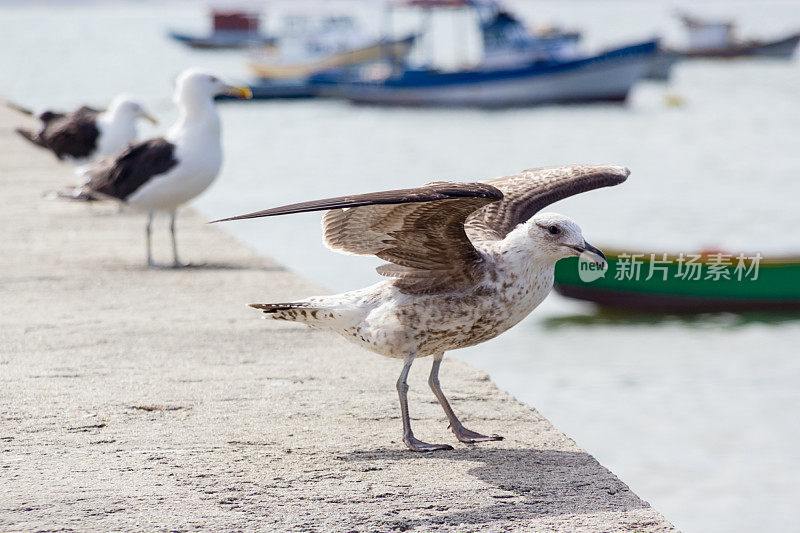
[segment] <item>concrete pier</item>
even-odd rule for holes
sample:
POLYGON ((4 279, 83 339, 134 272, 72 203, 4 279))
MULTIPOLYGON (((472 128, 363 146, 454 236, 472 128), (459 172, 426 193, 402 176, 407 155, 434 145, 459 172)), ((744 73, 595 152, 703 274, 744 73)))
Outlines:
MULTIPOLYGON (((117 212, 117 208, 43 199, 43 192, 76 181, 72 169, 13 135, 13 127, 31 122, 7 109, 0 111, 0 417, 0 531, 66 530, 361 531, 673 531, 673 526, 609 471, 533 409, 498 389, 485 374, 452 358, 446 358, 441 373, 442 384, 465 423, 475 430, 503 434, 507 440, 470 446, 457 443, 425 382, 431 360, 419 360, 412 370, 410 401, 415 433, 424 440, 454 444, 456 450, 425 455, 408 452, 400 440, 401 428, 395 386, 401 363, 363 351, 336 336, 293 325, 264 321, 245 303, 304 297, 321 289, 253 252, 189 210, 179 218, 179 243, 183 259, 202 266, 182 270, 145 268, 143 215, 117 212)), ((157 261, 170 259, 166 221, 156 224, 154 246, 157 261)))

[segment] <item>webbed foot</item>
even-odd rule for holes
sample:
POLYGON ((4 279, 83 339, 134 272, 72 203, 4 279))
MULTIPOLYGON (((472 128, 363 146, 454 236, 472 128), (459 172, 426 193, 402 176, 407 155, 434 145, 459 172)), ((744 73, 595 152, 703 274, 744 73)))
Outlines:
POLYGON ((452 446, 445 444, 432 444, 421 441, 412 435, 409 437, 404 437, 403 441, 411 451, 420 452, 430 452, 440 450, 453 450, 452 446))
POLYGON ((451 428, 456 437, 460 442, 467 443, 472 443, 503 440, 503 437, 495 434, 491 435, 484 435, 470 430, 462 426, 457 428, 451 428))

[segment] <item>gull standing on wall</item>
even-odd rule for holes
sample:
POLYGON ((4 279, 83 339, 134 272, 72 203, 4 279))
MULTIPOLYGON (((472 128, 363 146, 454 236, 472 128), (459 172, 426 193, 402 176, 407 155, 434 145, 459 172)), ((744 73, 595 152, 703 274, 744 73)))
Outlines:
POLYGON ((401 411, 404 443, 413 451, 452 449, 450 445, 426 443, 417 439, 412 432, 407 401, 407 376, 415 358, 433 355, 433 363, 428 383, 447 416, 451 429, 459 441, 467 443, 502 439, 496 435, 484 435, 465 428, 454 413, 439 384, 438 371, 445 351, 476 345, 497 336, 519 322, 542 302, 553 287, 555 263, 562 258, 586 254, 596 263, 605 264, 605 255, 585 241, 578 225, 563 215, 538 212, 545 206, 578 193, 622 183, 630 173, 626 168, 615 166, 573 165, 531 169, 515 175, 473 183, 435 182, 419 188, 353 195, 290 205, 226 219, 233 220, 326 210, 322 223, 325 244, 332 250, 357 255, 374 255, 390 263, 378 266, 378 273, 391 278, 366 288, 337 295, 312 297, 289 303, 251 304, 271 319, 294 321, 333 331, 376 353, 405 361, 397 383, 401 411))
POLYGON ((154 267, 151 250, 151 231, 154 214, 158 212, 169 213, 173 255, 173 266, 181 266, 178 256, 175 234, 175 218, 177 208, 202 193, 218 175, 222 163, 221 124, 214 102, 215 95, 226 94, 244 98, 252 98, 250 88, 229 85, 213 75, 192 69, 182 73, 177 80, 174 96, 180 114, 178 120, 163 136, 134 144, 114 157, 102 159, 84 170, 85 183, 78 187, 58 194, 62 197, 84 200, 115 200, 136 210, 148 212, 146 231, 147 264, 154 267))
MULTIPOLYGON (((137 139, 136 119, 143 118, 157 125, 156 119, 146 111, 144 107, 130 96, 125 94, 115 97, 106 111, 83 106, 69 113, 49 110, 40 113, 36 116, 41 124, 37 132, 21 128, 16 130, 22 137, 36 145, 51 151, 59 160, 70 160, 79 164, 85 164, 102 157, 115 155, 137 139)), ((9 107, 28 115, 34 115, 34 112, 18 105, 7 103, 9 107)))

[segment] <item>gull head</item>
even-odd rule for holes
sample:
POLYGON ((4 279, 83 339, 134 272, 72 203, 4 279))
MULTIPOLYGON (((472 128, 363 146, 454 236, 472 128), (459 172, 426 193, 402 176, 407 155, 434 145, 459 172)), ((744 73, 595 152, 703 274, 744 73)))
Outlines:
POLYGON ((176 104, 203 101, 211 101, 215 96, 224 94, 242 98, 252 98, 252 92, 247 86, 237 86, 229 84, 212 74, 196 69, 190 69, 181 73, 178 78, 176 83, 175 96, 176 104))
POLYGON ((536 249, 537 256, 550 260, 554 263, 563 258, 587 254, 595 264, 603 268, 606 263, 606 258, 600 250, 586 242, 582 234, 581 228, 571 219, 563 215, 552 213, 539 213, 532 218, 528 227, 528 234, 536 249))
POLYGON ((138 102, 131 96, 126 94, 122 94, 114 98, 109 106, 109 112, 118 117, 123 117, 132 121, 134 118, 142 118, 147 120, 157 126, 157 120, 145 109, 143 105, 138 102))

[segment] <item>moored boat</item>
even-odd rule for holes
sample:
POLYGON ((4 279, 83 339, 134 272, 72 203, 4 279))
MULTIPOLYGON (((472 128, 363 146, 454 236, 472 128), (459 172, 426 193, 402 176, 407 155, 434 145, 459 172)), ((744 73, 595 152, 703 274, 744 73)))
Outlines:
POLYGON ((591 270, 590 262, 583 262, 576 258, 564 259, 557 264, 555 276, 555 289, 562 295, 619 310, 683 313, 800 310, 800 256, 763 257, 759 254, 733 254, 716 251, 693 254, 674 254, 613 251, 606 253, 609 267, 603 276, 591 270))
POLYGON ((478 69, 450 72, 427 69, 406 68, 378 79, 371 79, 365 75, 347 77, 322 75, 312 77, 311 82, 319 88, 321 94, 345 98, 354 102, 386 105, 503 107, 535 105, 553 103, 575 103, 605 101, 625 101, 633 84, 644 76, 657 49, 655 40, 619 48, 591 56, 568 60, 543 60, 523 67, 483 70, 478 69))
POLYGON ((792 57, 800 40, 800 32, 795 32, 779 38, 766 40, 741 40, 736 35, 736 25, 730 21, 703 20, 697 17, 681 14, 680 18, 688 34, 688 47, 681 49, 666 49, 665 53, 690 58, 730 58, 749 57, 780 58, 787 59, 792 57))
POLYGON ((261 33, 259 29, 259 13, 231 10, 215 10, 211 12, 212 20, 212 30, 210 34, 202 35, 193 34, 176 31, 168 31, 169 36, 173 39, 194 48, 215 49, 234 49, 268 45, 274 42, 273 38, 261 33))
POLYGON ((668 50, 667 52, 676 53, 688 58, 718 58, 727 59, 745 57, 758 57, 782 59, 789 59, 793 56, 800 40, 800 31, 787 36, 772 40, 761 40, 739 41, 728 44, 724 46, 694 50, 690 49, 682 50, 668 50))

